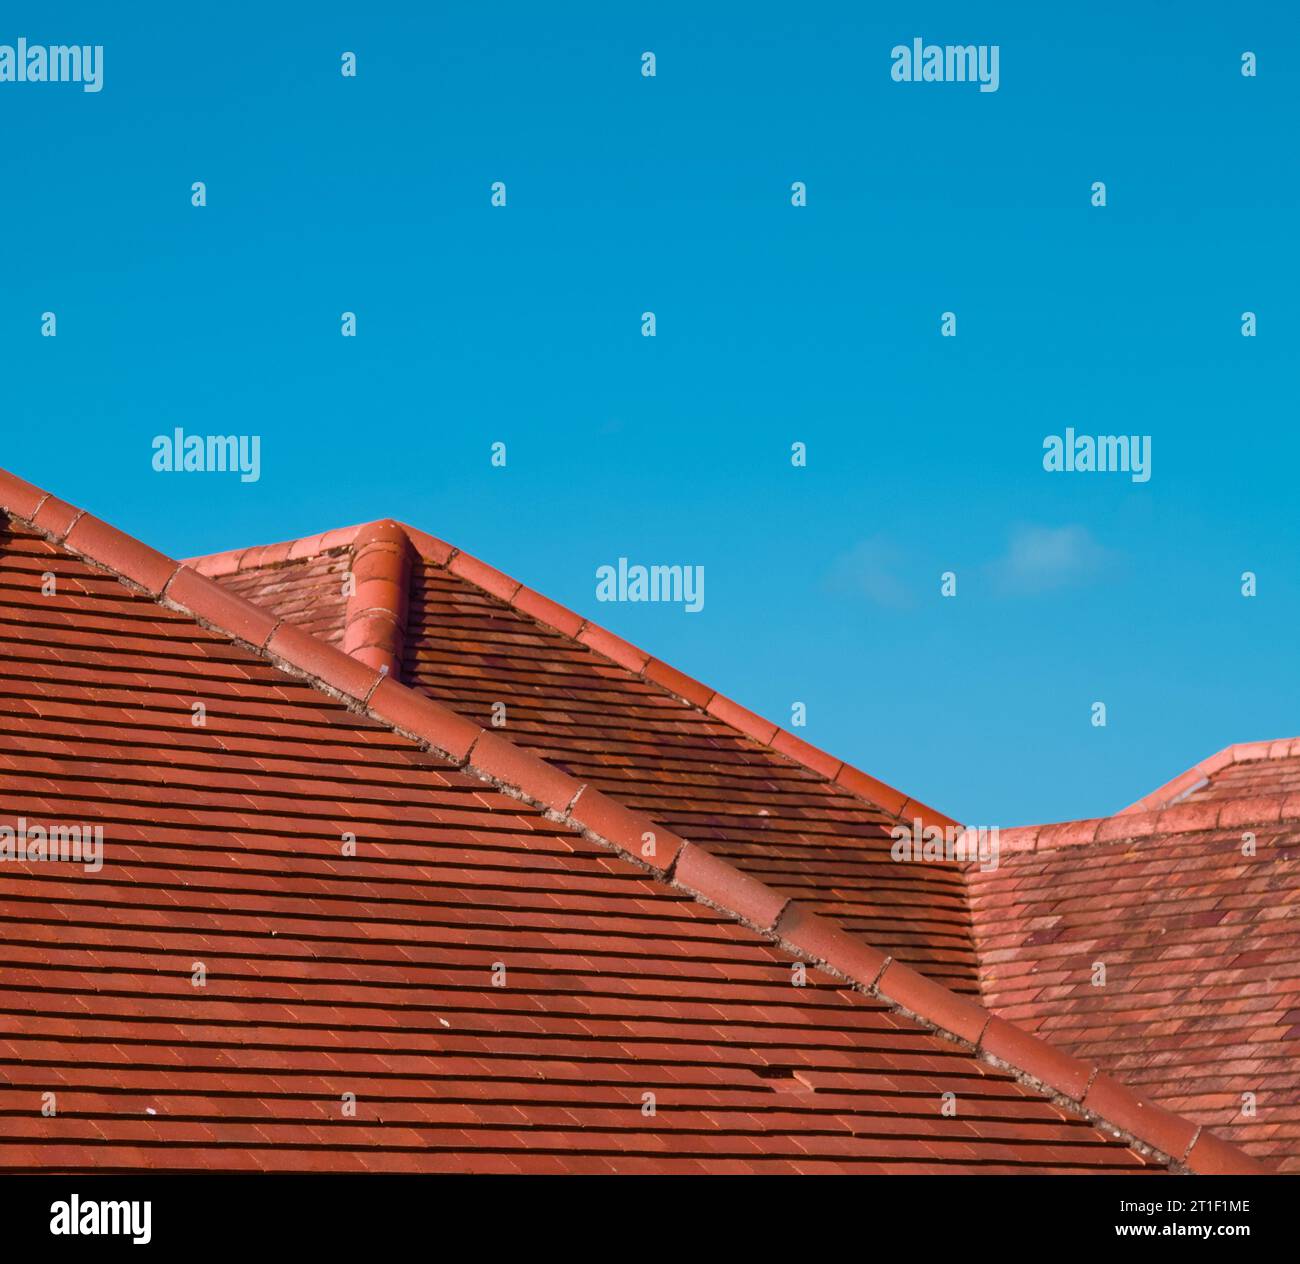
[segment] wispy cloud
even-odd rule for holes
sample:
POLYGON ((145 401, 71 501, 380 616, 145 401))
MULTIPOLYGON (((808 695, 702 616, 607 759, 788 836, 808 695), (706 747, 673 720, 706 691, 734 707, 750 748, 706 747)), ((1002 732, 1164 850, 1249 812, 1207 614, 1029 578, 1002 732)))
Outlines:
POLYGON ((1007 593, 1037 593, 1084 582, 1103 569, 1111 555, 1085 527, 1075 525, 1059 527, 1023 525, 1013 529, 1006 553, 992 564, 992 576, 997 587, 1007 593))
POLYGON ((901 554, 893 544, 883 537, 877 536, 860 542, 833 562, 828 577, 828 583, 832 590, 866 597, 879 605, 894 609, 909 609, 914 603, 913 593, 896 575, 902 564, 901 554))

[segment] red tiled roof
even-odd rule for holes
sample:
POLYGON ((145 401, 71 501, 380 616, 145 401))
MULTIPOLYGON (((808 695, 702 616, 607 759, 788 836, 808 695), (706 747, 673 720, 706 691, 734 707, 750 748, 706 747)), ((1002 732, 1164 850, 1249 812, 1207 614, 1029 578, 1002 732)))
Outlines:
POLYGON ((1269 763, 1220 760, 1192 782, 1209 782, 1186 796, 1187 783, 1149 798, 1182 800, 1160 810, 1127 811, 1111 818, 1001 831, 1002 857, 997 870, 968 874, 985 1001, 996 1013, 1111 1074, 1169 1109, 1201 1122, 1262 1160, 1300 1171, 1300 793, 1291 792, 1291 756, 1276 742, 1269 763))
POLYGON ((1241 1153, 833 926, 775 888, 398 682, 14 477, 0 474, 1 724, 10 740, 0 761, 0 820, 95 821, 106 827, 104 870, 31 859, 0 864, 6 959, 0 987, 0 1169, 635 1171, 1051 1171, 1147 1168, 1153 1160, 1202 1172, 1259 1170, 1241 1153), (814 964, 805 987, 791 986, 797 959, 814 964), (946 1092, 957 1094, 955 1116, 939 1109, 946 1092), (355 1092, 355 1119, 340 1105, 355 1092), (339 844, 355 832, 355 857, 339 844))
POLYGON ((1246 799, 1259 795, 1300 793, 1300 738, 1273 741, 1241 743, 1229 746, 1177 776, 1123 811, 1129 813, 1157 810, 1181 802, 1197 802, 1209 799, 1246 799))
POLYGON ((350 652, 369 641, 383 644, 366 659, 477 724, 490 725, 493 703, 504 703, 511 741, 744 869, 941 982, 972 996, 978 993, 974 951, 960 870, 951 863, 902 866, 891 862, 889 828, 900 819, 952 826, 953 820, 801 740, 462 551, 411 528, 385 521, 315 537, 190 560, 190 565, 291 622, 312 626, 329 610, 330 642, 350 652), (355 593, 340 612, 340 571, 354 572, 355 593))

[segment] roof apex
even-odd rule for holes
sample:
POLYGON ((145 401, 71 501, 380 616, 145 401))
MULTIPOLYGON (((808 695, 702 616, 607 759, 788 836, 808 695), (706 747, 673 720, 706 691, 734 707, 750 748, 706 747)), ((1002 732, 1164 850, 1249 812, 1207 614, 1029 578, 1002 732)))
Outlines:
MULTIPOLYGON (((358 549, 380 528, 403 532, 415 556, 426 563, 448 571, 537 622, 603 656, 648 683, 652 683, 785 758, 827 780, 899 821, 919 819, 923 826, 960 827, 956 820, 824 751, 630 643, 477 558, 437 538, 394 519, 382 519, 372 523, 338 529, 292 541, 236 549, 186 560, 187 566, 214 579, 264 567, 283 565, 340 549, 358 549)), ((350 597, 345 616, 345 648, 359 642, 360 636, 351 632, 353 621, 370 614, 350 597)), ((394 608, 384 611, 392 628, 404 624, 405 611, 394 608)), ((389 660, 389 672, 396 671, 400 641, 389 660)))

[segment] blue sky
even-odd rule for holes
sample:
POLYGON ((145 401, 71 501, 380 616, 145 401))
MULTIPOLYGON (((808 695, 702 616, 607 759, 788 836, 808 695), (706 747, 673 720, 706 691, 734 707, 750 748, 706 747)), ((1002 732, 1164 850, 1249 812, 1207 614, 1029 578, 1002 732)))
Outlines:
POLYGON ((467 549, 781 723, 804 701, 808 739, 964 821, 1007 825, 1113 812, 1227 743, 1300 734, 1296 476, 1296 136, 1300 19, 1284 5, 779 4, 178 5, 20 3, 7 6, 0 42, 104 44, 104 89, 0 82, 0 119, 9 138, 0 311, 4 383, 1 464, 177 556, 277 540, 391 514, 467 549), (595 567, 618 559, 705 566, 706 608, 596 603, 595 567), (262 480, 153 472, 151 439, 179 425, 189 433, 261 435, 262 480), (892 82, 889 50, 913 39, 1000 46, 1000 88, 892 82), (1065 431, 1152 436, 1152 478, 1043 472, 1042 442, 1065 431), (340 338, 342 311, 357 313, 358 337, 340 338), (1258 597, 1240 596, 1242 571, 1258 573, 1258 597), (790 466, 793 441, 808 443, 808 468, 790 466), (941 312, 957 313, 957 338, 940 337, 941 312), (1092 181, 1106 181, 1108 206, 1089 206, 1092 181), (492 442, 508 444, 507 468, 489 465, 492 442), (344 50, 358 54, 357 78, 339 75, 344 50), (807 182, 808 206, 789 205, 794 180, 807 182), (1258 337, 1240 336, 1245 310, 1258 313, 1258 337), (952 570, 958 596, 940 597, 940 573, 952 570), (41 337, 42 312, 57 313, 57 337, 41 337), (208 206, 190 205, 193 181, 207 183, 208 206), (1240 75, 1245 50, 1259 57, 1257 78, 1240 75), (506 208, 488 203, 496 180, 507 184, 506 208))

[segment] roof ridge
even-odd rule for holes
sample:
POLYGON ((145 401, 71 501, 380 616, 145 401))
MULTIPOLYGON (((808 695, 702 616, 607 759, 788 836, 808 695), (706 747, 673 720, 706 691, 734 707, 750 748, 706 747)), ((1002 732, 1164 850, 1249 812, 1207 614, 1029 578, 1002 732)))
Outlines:
POLYGON ((412 561, 412 547, 404 528, 390 520, 383 520, 360 528, 352 543, 352 558, 344 620, 343 651, 396 680, 400 678, 409 603, 409 580, 412 561))
POLYGON ((1125 815, 1173 806, 1186 796, 1205 785, 1214 774, 1230 764, 1300 756, 1300 737, 1268 741, 1257 741, 1232 744, 1196 764, 1116 814, 1125 815))
POLYGON ((979 1059, 1011 1071, 1018 1079, 1175 1168, 1199 1174, 1264 1174, 1271 1169, 1193 1122, 1168 1111, 1100 1072, 1096 1064, 1078 1060, 882 953, 721 858, 659 826, 521 748, 220 586, 215 580, 155 550, 123 532, 0 469, 0 507, 62 548, 108 571, 161 604, 251 648, 255 652, 507 794, 536 806, 548 818, 608 847, 670 885, 741 922, 757 934, 968 1049, 979 1059))
POLYGON ((1139 841, 1152 836, 1174 833, 1187 833, 1300 820, 1300 793, 1274 793, 1233 799, 1205 800, 1192 803, 1176 802, 1169 806, 1139 811, 1131 808, 1112 816, 998 829, 998 839, 1000 852, 1043 852, 1092 843, 1139 841))
MULTIPOLYGON (((383 523, 400 528, 420 558, 459 577, 512 608, 610 660, 643 681, 660 687, 684 702, 876 808, 895 821, 903 821, 905 813, 925 826, 958 827, 959 822, 806 741, 587 619, 458 548, 396 520, 386 519, 363 526, 345 528, 298 540, 233 550, 185 561, 199 573, 217 579, 243 571, 301 560, 331 549, 350 545, 383 523)), ((350 603, 344 623, 354 618, 350 603)))

